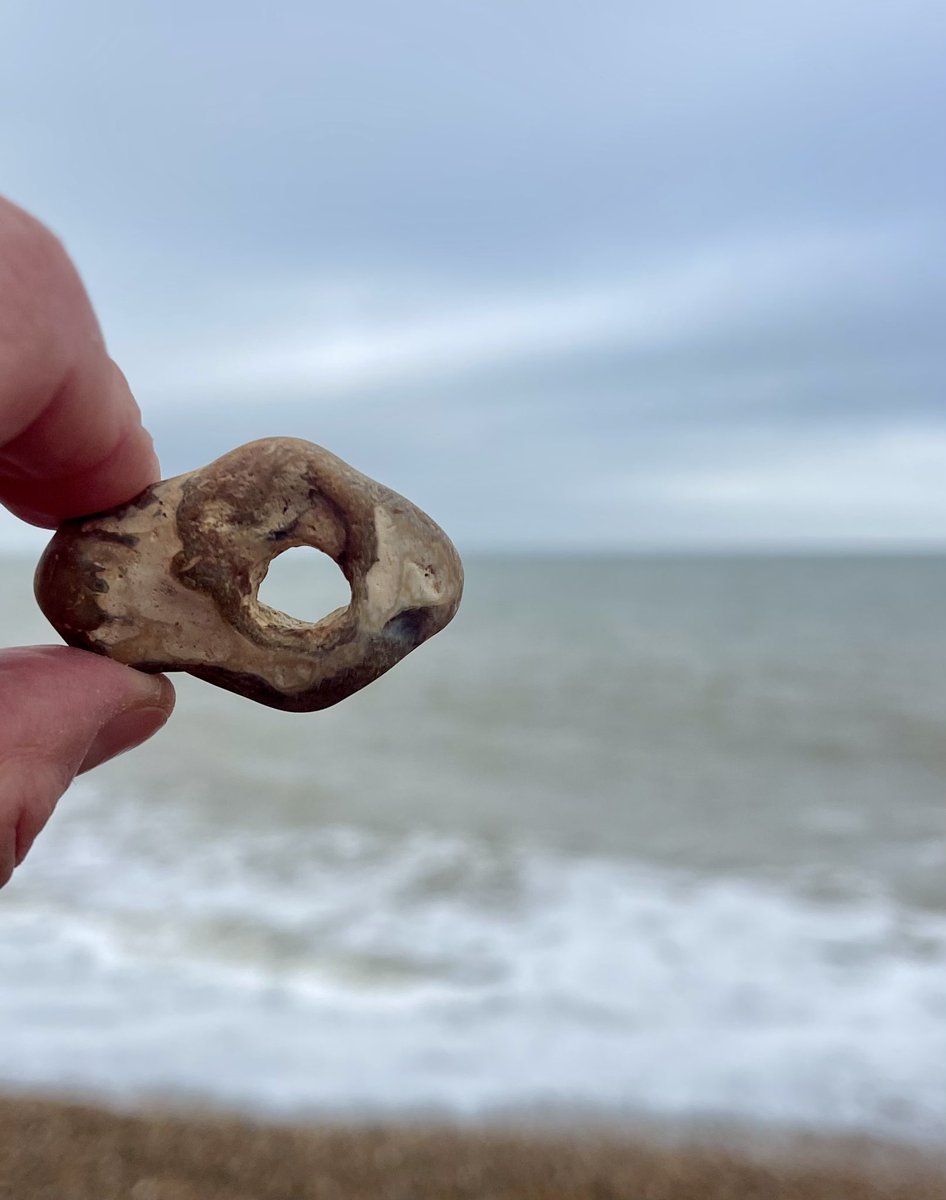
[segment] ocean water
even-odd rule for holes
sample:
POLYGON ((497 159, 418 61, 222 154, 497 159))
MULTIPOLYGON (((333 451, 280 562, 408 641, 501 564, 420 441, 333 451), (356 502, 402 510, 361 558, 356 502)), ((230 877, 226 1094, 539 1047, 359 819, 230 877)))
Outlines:
MULTIPOLYGON (((455 624, 366 691, 321 715, 280 715, 180 675, 178 714, 160 738, 77 783, 0 900, 0 1086, 77 1091, 127 1102, 154 1096, 205 1101, 276 1115, 582 1113, 679 1121, 719 1118, 870 1132, 924 1141, 946 1131, 946 562, 944 558, 470 559, 465 600, 455 624)), ((6 560, 0 610, 9 643, 55 640, 31 605, 30 563, 6 560)), ((274 602, 306 616, 335 604, 293 563, 274 602)))

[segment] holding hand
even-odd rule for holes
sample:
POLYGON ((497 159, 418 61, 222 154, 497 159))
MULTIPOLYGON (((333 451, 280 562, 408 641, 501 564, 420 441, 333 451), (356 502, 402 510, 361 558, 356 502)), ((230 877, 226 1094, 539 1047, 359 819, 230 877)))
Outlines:
MULTIPOLYGON (((0 198, 0 502, 29 523, 53 529, 64 519, 102 510, 127 501, 159 477, 158 461, 125 378, 107 354, 91 305, 73 266, 55 236, 24 212, 0 198)), ((57 646, 0 650, 0 886, 7 882, 75 775, 143 742, 165 724, 174 703, 173 687, 163 676, 150 676, 84 651, 57 646)))

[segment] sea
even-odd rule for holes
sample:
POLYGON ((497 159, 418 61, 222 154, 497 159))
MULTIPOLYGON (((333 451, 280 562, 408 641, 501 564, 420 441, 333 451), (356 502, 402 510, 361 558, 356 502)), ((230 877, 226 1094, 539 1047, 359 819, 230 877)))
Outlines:
MULTIPOLYGON (((154 741, 77 781, 0 899, 0 1086, 6 1091, 69 1093, 117 1103, 207 1104, 272 1117, 594 1118, 654 1122, 731 1121, 933 1142, 946 1136, 946 558, 930 556, 536 557, 468 557, 466 596, 454 624, 363 692, 322 714, 281 714, 182 675, 173 721, 154 741)), ((312 620, 339 603, 340 575, 314 551, 283 565, 266 602, 312 620)), ((31 561, 3 558, 0 615, 8 644, 57 641, 31 599, 31 561)))

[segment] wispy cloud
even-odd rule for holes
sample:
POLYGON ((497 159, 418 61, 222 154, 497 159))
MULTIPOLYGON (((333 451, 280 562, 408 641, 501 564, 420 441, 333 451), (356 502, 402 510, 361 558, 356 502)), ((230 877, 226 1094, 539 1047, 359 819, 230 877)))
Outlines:
POLYGON ((652 469, 639 465, 629 473, 612 472, 597 483, 598 498, 607 509, 659 513, 662 537, 672 528, 674 541, 687 543, 686 527, 699 530, 699 541, 707 537, 758 544, 760 528, 782 545, 809 546, 840 541, 875 547, 904 540, 905 529, 911 544, 943 545, 946 526, 946 430, 920 430, 894 422, 879 430, 822 436, 817 442, 794 438, 786 444, 756 437, 750 447, 734 445, 713 460, 691 455, 677 466, 652 469))
POLYGON ((349 315, 340 319, 318 303, 316 315, 299 322, 298 308, 310 309, 303 284, 287 288, 282 309, 247 325, 247 315, 237 314, 226 337, 195 348, 190 331, 184 347, 161 356, 173 369, 156 362, 135 364, 154 395, 185 396, 190 404, 202 394, 256 400, 263 394, 287 396, 350 393, 384 385, 395 395, 402 383, 463 376, 474 372, 537 362, 552 365, 577 353, 697 347, 724 338, 728 332, 769 327, 829 308, 841 301, 859 307, 889 301, 923 244, 918 228, 888 227, 779 235, 692 249, 624 279, 593 282, 544 283, 529 290, 503 285, 490 294, 474 287, 459 294, 432 290, 426 296, 414 281, 377 280, 373 287, 341 284, 335 289, 349 315))
POLYGON ((142 13, 118 0, 59 6, 53 23, 43 5, 16 2, 0 40, 0 78, 11 103, 3 135, 4 188, 60 232, 87 281, 109 342, 139 397, 169 473, 192 468, 248 438, 288 432, 320 442, 423 504, 466 545, 675 545, 889 540, 946 539, 938 461, 946 434, 946 232, 940 114, 946 106, 946 20, 937 0, 871 6, 851 0, 802 0, 791 7, 687 0, 660 9, 589 0, 580 11, 530 0, 514 5, 444 5, 433 1, 254 4, 169 0, 142 13))

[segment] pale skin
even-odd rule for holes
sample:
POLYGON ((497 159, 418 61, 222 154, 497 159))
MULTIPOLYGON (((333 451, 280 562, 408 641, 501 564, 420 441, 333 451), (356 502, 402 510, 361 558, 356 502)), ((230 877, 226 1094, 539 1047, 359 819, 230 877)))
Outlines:
MULTIPOLYGON (((23 521, 51 529, 67 518, 99 511, 128 500, 159 478, 158 461, 125 378, 109 356, 84 287, 61 244, 42 224, 0 197, 0 502, 23 521)), ((148 675, 87 652, 60 645, 0 650, 0 887, 7 883, 75 776, 145 741, 162 727, 174 706, 174 691, 165 677, 148 675)))

